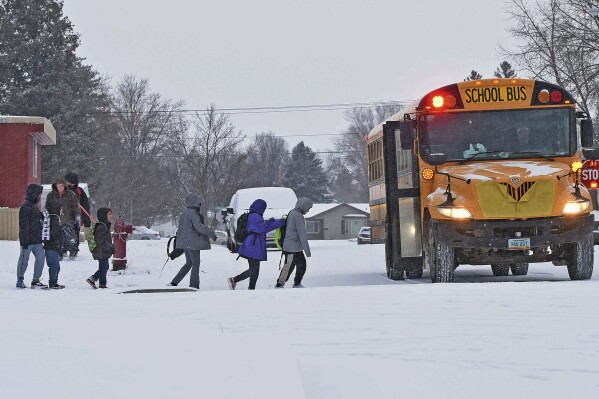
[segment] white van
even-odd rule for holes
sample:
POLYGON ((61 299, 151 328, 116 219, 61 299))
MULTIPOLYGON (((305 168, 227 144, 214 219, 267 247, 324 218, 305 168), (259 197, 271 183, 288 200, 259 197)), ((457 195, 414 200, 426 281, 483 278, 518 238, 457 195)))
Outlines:
MULTIPOLYGON (((250 206, 255 200, 260 199, 266 200, 267 208, 263 216, 266 221, 270 218, 280 219, 295 207, 297 201, 297 197, 295 193, 291 188, 281 187, 256 187, 254 188, 240 189, 232 196, 229 207, 223 213, 227 229, 227 233, 228 239, 227 246, 232 252, 236 252, 241 243, 235 242, 234 237, 238 218, 244 213, 248 211, 250 206)), ((267 234, 267 246, 275 246, 274 241, 274 231, 267 234)))

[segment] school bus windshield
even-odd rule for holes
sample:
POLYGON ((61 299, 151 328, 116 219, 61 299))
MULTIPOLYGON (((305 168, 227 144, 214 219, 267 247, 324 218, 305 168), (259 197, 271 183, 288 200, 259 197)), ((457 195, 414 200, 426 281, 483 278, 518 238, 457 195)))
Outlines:
POLYGON ((567 108, 512 110, 425 114, 419 118, 418 125, 421 155, 425 161, 429 153, 444 153, 450 161, 474 159, 479 160, 502 159, 523 159, 538 156, 548 157, 571 156, 576 150, 576 121, 573 109, 567 108))

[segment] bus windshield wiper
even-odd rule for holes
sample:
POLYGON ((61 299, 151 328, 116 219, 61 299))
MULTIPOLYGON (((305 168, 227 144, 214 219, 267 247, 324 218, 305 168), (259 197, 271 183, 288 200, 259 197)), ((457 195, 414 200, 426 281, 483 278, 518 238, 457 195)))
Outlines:
POLYGON ((501 153, 505 153, 507 151, 501 150, 499 151, 489 151, 477 152, 470 156, 471 157, 466 158, 458 163, 458 165, 462 165, 466 163, 466 162, 475 158, 479 156, 480 155, 497 154, 501 153))
POLYGON ((555 159, 547 155, 543 154, 539 152, 533 151, 511 151, 512 154, 518 154, 533 155, 533 156, 542 158, 546 159, 550 161, 555 161, 555 159))

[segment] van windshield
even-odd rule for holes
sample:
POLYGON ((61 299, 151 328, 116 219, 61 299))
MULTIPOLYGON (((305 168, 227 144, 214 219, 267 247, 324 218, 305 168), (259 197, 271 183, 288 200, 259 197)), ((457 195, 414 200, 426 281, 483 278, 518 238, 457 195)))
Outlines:
POLYGON ((292 189, 280 187, 263 187, 265 188, 247 189, 238 191, 238 197, 237 201, 238 211, 247 210, 254 201, 259 198, 265 200, 269 209, 286 209, 291 210, 296 205, 297 197, 292 189))
POLYGON ((421 156, 426 161, 428 154, 445 153, 449 161, 461 161, 473 158, 477 160, 502 159, 522 159, 534 157, 548 157, 571 156, 576 150, 576 121, 573 108, 552 108, 550 109, 539 109, 496 111, 486 111, 430 114, 420 117, 418 123, 421 156))

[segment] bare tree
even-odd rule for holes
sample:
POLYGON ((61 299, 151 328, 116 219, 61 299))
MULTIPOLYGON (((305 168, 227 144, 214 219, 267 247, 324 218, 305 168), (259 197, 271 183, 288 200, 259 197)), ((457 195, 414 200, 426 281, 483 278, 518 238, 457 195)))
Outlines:
POLYGON ((234 126, 229 119, 228 115, 217 113, 213 104, 203 113, 196 113, 193 123, 193 130, 180 148, 185 165, 185 169, 180 180, 184 192, 196 191, 200 193, 204 199, 204 207, 214 215, 215 207, 226 206, 229 197, 237 188, 240 182, 247 174, 244 164, 247 156, 239 148, 245 137, 234 126))
MULTIPOLYGON (((345 118, 349 122, 349 126, 343 131, 341 135, 334 140, 335 151, 338 154, 332 154, 327 161, 328 165, 337 165, 330 171, 344 174, 349 173, 355 184, 355 188, 359 193, 355 198, 360 201, 368 201, 368 170, 367 147, 366 137, 375 126, 399 111, 402 106, 400 103, 387 103, 371 108, 356 108, 346 111, 345 118)), ((347 180, 347 176, 340 176, 344 182, 347 180)))
POLYGON ((582 109, 591 115, 597 106, 599 83, 599 22, 589 14, 589 9, 593 6, 592 2, 580 0, 538 0, 533 3, 523 0, 510 0, 507 11, 512 22, 509 30, 519 44, 512 49, 502 48, 503 55, 513 59, 520 69, 528 73, 531 77, 557 83, 573 93, 582 109))
POLYGON ((111 120, 105 130, 110 132, 103 142, 100 149, 103 159, 98 168, 100 186, 98 188, 99 197, 111 206, 116 213, 125 215, 135 224, 151 224, 156 217, 166 216, 173 205, 169 192, 171 188, 165 174, 165 160, 172 155, 186 129, 186 123, 180 112, 182 103, 164 99, 157 93, 151 92, 149 81, 131 76, 126 76, 118 82, 111 96, 111 120))
POLYGON ((289 161, 289 146, 287 142, 284 138, 275 136, 273 131, 257 133, 247 150, 248 154, 249 171, 253 173, 247 182, 252 186, 258 187, 265 186, 280 186, 282 183, 283 167, 289 161))

